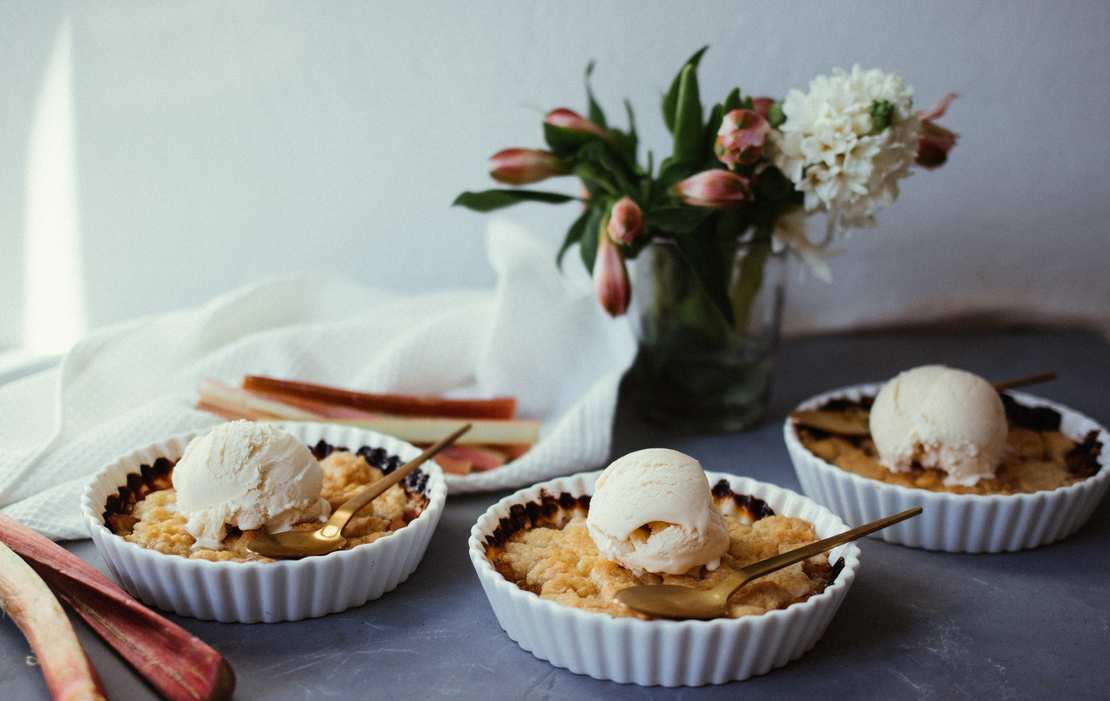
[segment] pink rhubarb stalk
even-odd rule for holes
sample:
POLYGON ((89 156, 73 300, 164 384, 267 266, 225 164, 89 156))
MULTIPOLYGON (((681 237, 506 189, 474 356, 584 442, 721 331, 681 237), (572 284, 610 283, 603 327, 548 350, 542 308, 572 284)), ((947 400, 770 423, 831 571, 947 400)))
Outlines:
MULTIPOLYGON (((105 697, 95 670, 80 644, 65 612, 46 584, 31 567, 6 545, 0 544, 0 606, 20 629, 31 646, 52 697, 56 701, 104 700, 105 697)), ((0 527, 7 527, 0 521, 0 527)))
POLYGON ((207 379, 201 382, 199 390, 199 404, 221 416, 240 415, 236 417, 254 420, 273 419, 303 421, 316 421, 323 417, 315 413, 281 402, 255 395, 240 388, 232 387, 213 379, 207 379))
POLYGON ((442 450, 436 459, 447 457, 454 460, 464 461, 470 464, 476 470, 483 471, 497 468, 505 464, 506 456, 499 451, 474 446, 452 445, 442 450))
POLYGON ((270 395, 301 399, 358 409, 365 412, 386 414, 398 416, 416 416, 479 419, 512 419, 516 410, 516 400, 512 397, 498 397, 487 399, 450 399, 434 396, 366 393, 307 382, 284 380, 264 376, 248 375, 243 380, 242 387, 250 392, 262 391, 270 395))
MULTIPOLYGON (((0 516, 0 547, 0 558, 7 547, 19 554, 37 573, 108 644, 112 647, 164 698, 173 701, 219 701, 231 698, 235 684, 234 674, 226 661, 217 651, 182 628, 141 605, 97 570, 60 546, 9 518, 0 516)), ((8 563, 0 560, 0 581, 10 575, 8 563)), ((35 649, 46 674, 44 660, 52 651, 35 649)), ((58 696, 54 698, 102 698, 95 696, 58 696)), ((51 636, 49 647, 60 645, 51 636)), ((59 612, 68 627, 68 621, 58 607, 59 612)))

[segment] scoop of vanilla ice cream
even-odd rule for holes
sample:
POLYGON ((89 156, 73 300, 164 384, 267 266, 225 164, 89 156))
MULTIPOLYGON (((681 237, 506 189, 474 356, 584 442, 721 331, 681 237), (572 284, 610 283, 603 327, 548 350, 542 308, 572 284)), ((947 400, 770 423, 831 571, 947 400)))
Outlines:
POLYGON ((893 471, 909 470, 914 460, 923 467, 943 469, 947 474, 945 485, 972 486, 984 477, 992 477, 1003 459, 1007 444, 1008 427, 1004 407, 996 390, 984 379, 971 373, 938 365, 928 365, 903 372, 883 385, 870 411, 870 431, 882 464, 893 471))
POLYGON ((178 509, 187 519, 186 530, 197 540, 193 548, 221 549, 228 525, 245 530, 264 528, 271 533, 289 530, 294 523, 313 519, 325 520, 330 514, 330 505, 321 497, 323 470, 309 449, 292 435, 272 425, 245 421, 236 421, 217 426, 210 432, 191 441, 171 474, 178 509))
POLYGON ((669 574, 682 574, 699 565, 715 570, 729 546, 729 536, 723 516, 714 508, 708 480, 700 463, 690 456, 669 449, 647 449, 628 454, 613 462, 597 479, 587 518, 588 532, 603 557, 621 564, 638 575, 645 571, 669 574))

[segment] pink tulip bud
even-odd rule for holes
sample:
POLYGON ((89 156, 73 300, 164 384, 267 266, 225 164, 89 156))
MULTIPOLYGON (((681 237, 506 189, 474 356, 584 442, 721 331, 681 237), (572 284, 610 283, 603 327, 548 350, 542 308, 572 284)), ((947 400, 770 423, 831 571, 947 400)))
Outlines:
POLYGON ((643 234, 643 216, 640 207, 630 197, 626 196, 619 200, 612 208, 607 226, 607 234, 614 244, 627 246, 634 243, 643 234))
POLYGON ((623 255, 603 229, 599 233, 598 248, 593 269, 593 278, 598 301, 608 314, 614 317, 622 315, 627 311, 631 295, 630 283, 623 255))
POLYGON ((514 148, 502 150, 490 157, 490 174, 493 179, 506 184, 519 185, 537 182, 553 176, 567 174, 571 170, 558 157, 548 151, 532 149, 514 148))
POLYGON ((739 109, 728 112, 723 119, 714 146, 714 153, 721 162, 734 169, 737 165, 750 165, 759 160, 763 152, 763 147, 771 128, 767 120, 754 110, 739 109))
POLYGON ((672 190, 684 203, 695 206, 710 208, 726 208, 737 206, 748 199, 750 193, 749 180, 739 175, 722 169, 713 169, 696 174, 676 184, 672 190))
POLYGON ((769 97, 757 97, 752 99, 753 105, 753 110, 765 119, 769 119, 771 110, 774 104, 775 100, 769 97))
POLYGON ((567 108, 558 108, 548 113, 543 122, 547 124, 581 134, 594 135, 606 139, 608 135, 604 128, 567 108))
POLYGON ((937 119, 943 117, 951 103, 959 96, 954 93, 950 93, 945 96, 930 110, 918 112, 917 116, 921 120, 921 124, 916 163, 928 169, 933 169, 941 166, 946 162, 949 151, 957 144, 958 134, 935 123, 937 119))

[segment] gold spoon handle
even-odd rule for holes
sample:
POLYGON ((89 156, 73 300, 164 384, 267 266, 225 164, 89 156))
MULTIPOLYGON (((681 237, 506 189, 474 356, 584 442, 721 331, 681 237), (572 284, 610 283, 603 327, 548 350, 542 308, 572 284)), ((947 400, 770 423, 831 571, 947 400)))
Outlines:
POLYGON ((418 456, 379 480, 365 487, 345 502, 335 511, 321 530, 321 535, 328 538, 338 536, 351 518, 364 506, 421 466, 426 461, 453 443, 473 426, 468 423, 426 449, 418 456))
POLYGON ((1018 387, 1045 382, 1054 381, 1057 377, 1057 372, 1045 372, 996 383, 992 386, 998 391, 1002 391, 1018 387))
POLYGON ((902 512, 862 525, 839 534, 755 563, 742 569, 743 581, 729 592, 756 578, 761 577, 788 566, 824 552, 833 548, 922 513, 922 507, 914 507, 902 512))

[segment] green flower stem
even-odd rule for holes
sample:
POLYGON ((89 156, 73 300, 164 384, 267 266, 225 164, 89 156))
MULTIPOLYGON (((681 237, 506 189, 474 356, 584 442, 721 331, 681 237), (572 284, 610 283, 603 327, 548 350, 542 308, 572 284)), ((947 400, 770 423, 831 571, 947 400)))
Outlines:
POLYGON ((751 321, 752 306, 762 286, 765 266, 772 250, 771 233, 770 227, 760 227, 756 229, 754 238, 744 247, 745 253, 740 263, 739 278, 730 288, 730 299, 734 315, 734 329, 737 334, 746 334, 751 321))

